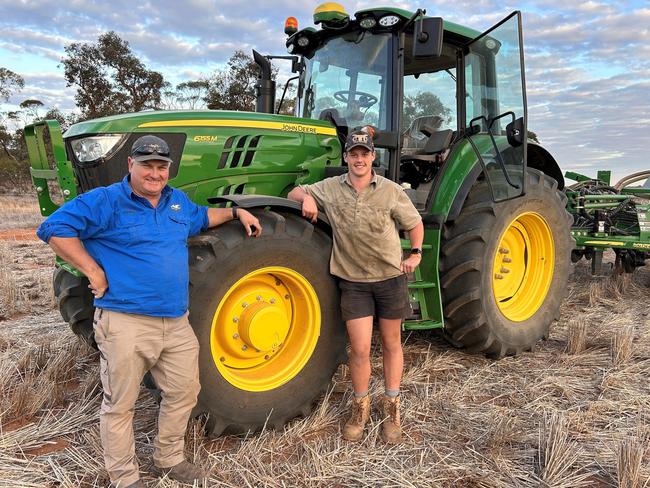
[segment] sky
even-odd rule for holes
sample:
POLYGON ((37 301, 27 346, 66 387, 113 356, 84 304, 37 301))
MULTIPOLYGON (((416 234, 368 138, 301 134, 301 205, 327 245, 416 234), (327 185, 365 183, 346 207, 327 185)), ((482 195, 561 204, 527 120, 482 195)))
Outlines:
MULTIPOLYGON (((650 168, 650 0, 599 1, 532 0, 516 2, 488 0, 428 0, 424 2, 341 2, 350 14, 364 8, 388 5, 409 9, 426 8, 426 12, 483 32, 514 10, 521 10, 523 18, 529 125, 563 169, 595 176, 597 170, 612 169, 614 181, 630 173, 650 168)), ((74 87, 67 87, 60 62, 66 45, 73 42, 95 42, 102 33, 113 30, 127 42, 148 68, 157 70, 174 83, 207 75, 220 68, 238 48, 247 52, 256 49, 264 54, 286 55, 283 27, 287 15, 297 17, 300 28, 311 26, 313 9, 321 2, 302 1, 220 0, 99 1, 77 0, 0 0, 0 65, 25 77, 25 88, 2 107, 6 110, 26 99, 39 99, 48 107, 70 110, 74 107, 74 87)), ((280 69, 288 74, 289 64, 279 64, 280 69)))

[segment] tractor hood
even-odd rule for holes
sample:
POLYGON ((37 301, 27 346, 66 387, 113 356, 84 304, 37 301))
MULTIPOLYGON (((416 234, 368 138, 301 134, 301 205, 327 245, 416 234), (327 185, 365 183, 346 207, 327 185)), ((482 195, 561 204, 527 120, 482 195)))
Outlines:
POLYGON ((152 130, 174 132, 180 128, 207 128, 232 127, 265 129, 312 134, 335 135, 336 131, 329 122, 278 115, 250 112, 198 110, 199 111, 147 111, 100 118, 74 124, 64 133, 64 138, 68 139, 84 135, 110 133, 114 134, 140 132, 148 133, 152 130))
POLYGON ((121 180, 128 171, 127 162, 133 142, 143 135, 148 134, 163 138, 169 144, 172 163, 169 170, 170 184, 183 190, 198 203, 207 204, 209 197, 237 194, 263 194, 284 196, 295 184, 321 179, 327 166, 341 166, 341 146, 334 126, 325 121, 253 112, 221 111, 173 111, 143 112, 108 117, 75 124, 64 134, 66 153, 72 165, 78 186, 77 193, 83 193, 99 186, 106 186, 121 180))

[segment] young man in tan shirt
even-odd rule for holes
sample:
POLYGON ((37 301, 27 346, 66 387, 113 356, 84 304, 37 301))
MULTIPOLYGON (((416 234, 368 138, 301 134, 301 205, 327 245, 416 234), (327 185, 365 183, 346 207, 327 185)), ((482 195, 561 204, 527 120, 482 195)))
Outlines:
POLYGON ((302 212, 305 217, 315 222, 319 211, 324 211, 332 226, 334 239, 330 267, 331 273, 339 278, 342 316, 345 321, 351 345, 349 365, 354 393, 351 415, 343 430, 343 438, 352 441, 360 441, 370 414, 369 383, 371 371, 370 356, 373 316, 377 314, 382 343, 385 390, 382 406, 385 419, 382 425, 382 438, 389 443, 401 442, 401 430, 399 410, 399 393, 403 367, 403 356, 401 344, 401 321, 411 313, 407 287, 407 273, 411 272, 419 265, 424 231, 420 215, 401 187, 396 183, 375 174, 372 168, 375 152, 371 136, 363 131, 354 131, 347 137, 343 157, 348 166, 348 174, 326 179, 312 185, 303 185, 292 190, 287 197, 302 203, 302 212), (398 228, 407 229, 413 250, 408 258, 403 260, 398 228))

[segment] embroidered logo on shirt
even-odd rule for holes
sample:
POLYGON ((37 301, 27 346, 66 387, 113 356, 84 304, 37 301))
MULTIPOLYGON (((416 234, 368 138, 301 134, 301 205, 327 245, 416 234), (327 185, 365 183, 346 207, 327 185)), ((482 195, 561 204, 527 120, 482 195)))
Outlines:
POLYGON ((179 211, 181 209, 181 205, 179 204, 172 204, 171 206, 171 210, 175 211, 179 211))

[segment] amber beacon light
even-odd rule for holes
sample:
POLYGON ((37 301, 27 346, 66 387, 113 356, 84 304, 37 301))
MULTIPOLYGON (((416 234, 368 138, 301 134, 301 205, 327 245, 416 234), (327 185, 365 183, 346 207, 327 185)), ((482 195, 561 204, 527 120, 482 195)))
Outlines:
POLYGON ((296 33, 298 29, 298 22, 296 18, 294 17, 288 17, 285 21, 284 28, 284 32, 289 36, 290 36, 296 33))

